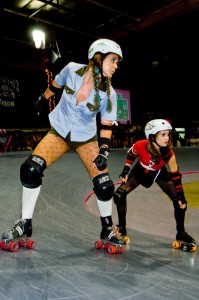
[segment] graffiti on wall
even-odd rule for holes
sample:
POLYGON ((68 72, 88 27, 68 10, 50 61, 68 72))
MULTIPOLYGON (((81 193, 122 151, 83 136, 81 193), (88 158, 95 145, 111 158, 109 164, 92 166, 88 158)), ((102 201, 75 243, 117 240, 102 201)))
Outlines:
POLYGON ((16 106, 16 98, 20 96, 20 87, 19 80, 11 78, 4 77, 0 77, 0 107, 5 108, 15 108, 16 106))

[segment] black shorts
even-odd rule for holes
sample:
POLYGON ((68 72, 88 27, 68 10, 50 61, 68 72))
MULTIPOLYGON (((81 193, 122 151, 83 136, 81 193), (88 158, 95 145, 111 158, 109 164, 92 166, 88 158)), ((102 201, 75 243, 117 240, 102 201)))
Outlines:
POLYGON ((54 134, 58 136, 64 140, 66 142, 70 149, 75 151, 79 146, 86 144, 90 142, 97 141, 97 137, 95 136, 90 139, 86 141, 81 142, 71 141, 70 135, 70 131, 68 134, 65 138, 60 135, 52 126, 48 133, 54 134))
POLYGON ((129 175, 129 177, 133 176, 134 177, 138 180, 141 185, 147 188, 151 187, 151 186, 154 182, 165 181, 167 182, 170 181, 170 174, 167 169, 166 166, 163 166, 160 170, 152 171, 146 169, 141 166, 139 162, 137 162, 133 167, 129 175))

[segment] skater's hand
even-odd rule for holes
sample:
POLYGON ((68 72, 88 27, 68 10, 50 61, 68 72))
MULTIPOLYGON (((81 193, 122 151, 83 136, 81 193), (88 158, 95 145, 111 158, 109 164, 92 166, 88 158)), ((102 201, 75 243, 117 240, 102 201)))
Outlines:
POLYGON ((176 204, 180 209, 186 209, 187 207, 187 201, 184 196, 182 197, 178 195, 177 196, 177 197, 174 201, 174 205, 176 208, 176 204))
POLYGON ((179 208, 184 209, 186 209, 187 205, 187 201, 184 194, 183 189, 182 191, 178 191, 177 194, 178 204, 179 208))
POLYGON ((119 178, 120 178, 122 182, 126 183, 128 179, 128 175, 130 170, 130 166, 125 165, 120 175, 119 174, 119 178))
POLYGON ((187 205, 186 203, 182 203, 182 200, 178 200, 178 202, 179 208, 184 209, 188 206, 187 205))
POLYGON ((101 171, 107 168, 107 163, 109 152, 107 147, 105 146, 101 146, 100 149, 99 154, 95 159, 93 162, 96 167, 101 171))
POLYGON ((39 115, 44 113, 48 113, 49 111, 49 101, 45 98, 43 94, 41 94, 38 99, 34 104, 34 108, 36 112, 37 115, 39 115))

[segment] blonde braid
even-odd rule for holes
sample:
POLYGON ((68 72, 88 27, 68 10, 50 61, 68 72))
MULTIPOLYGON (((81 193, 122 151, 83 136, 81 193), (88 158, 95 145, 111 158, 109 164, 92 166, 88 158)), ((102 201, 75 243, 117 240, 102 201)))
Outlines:
POLYGON ((107 91, 108 101, 107 106, 107 110, 109 113, 112 109, 112 103, 110 99, 110 93, 111 79, 109 78, 107 78, 106 82, 107 86, 106 93, 107 91))
POLYGON ((101 100, 99 94, 100 84, 105 83, 106 85, 106 91, 108 98, 107 106, 107 110, 109 113, 112 109, 112 103, 110 99, 110 93, 111 79, 109 78, 104 78, 101 74, 101 64, 103 60, 106 55, 99 53, 96 53, 91 61, 89 61, 89 67, 92 67, 93 73, 94 87, 95 91, 94 100, 95 105, 98 109, 100 106, 100 102, 101 100))
POLYGON ((101 100, 99 94, 99 89, 101 81, 101 76, 99 68, 98 69, 95 65, 93 68, 93 73, 94 83, 95 93, 94 100, 96 107, 100 108, 98 107, 100 107, 100 102, 101 100))

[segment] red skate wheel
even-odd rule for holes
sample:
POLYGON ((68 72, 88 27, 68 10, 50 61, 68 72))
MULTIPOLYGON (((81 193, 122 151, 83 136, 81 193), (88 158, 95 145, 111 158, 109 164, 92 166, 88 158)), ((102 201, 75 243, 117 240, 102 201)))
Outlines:
POLYGON ((14 241, 10 241, 12 242, 9 242, 8 246, 8 250, 10 250, 12 252, 16 252, 19 248, 19 243, 14 241))
POLYGON ((27 240, 26 247, 29 249, 34 249, 36 245, 36 242, 33 240, 27 240))
POLYGON ((7 246, 3 240, 0 242, 0 247, 2 250, 6 250, 7 248, 7 246))
POLYGON ((110 245, 107 241, 104 245, 104 249, 108 249, 110 245))
POLYGON ((107 249, 108 253, 111 254, 115 254, 117 251, 117 247, 114 245, 109 245, 107 249))
POLYGON ((18 242, 20 247, 25 247, 26 246, 26 242, 22 239, 18 240, 18 242))
POLYGON ((97 240, 96 242, 95 240, 94 247, 97 249, 102 249, 103 247, 103 242, 101 240, 97 240))
POLYGON ((124 247, 120 246, 122 247, 118 247, 117 250, 118 255, 119 254, 122 254, 124 251, 124 247))

